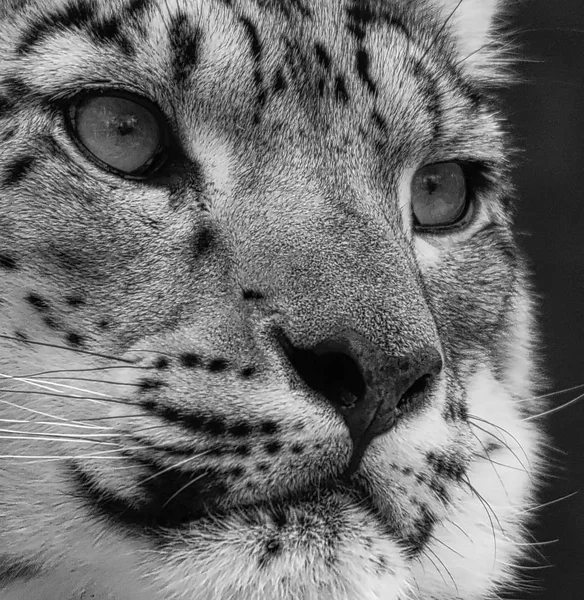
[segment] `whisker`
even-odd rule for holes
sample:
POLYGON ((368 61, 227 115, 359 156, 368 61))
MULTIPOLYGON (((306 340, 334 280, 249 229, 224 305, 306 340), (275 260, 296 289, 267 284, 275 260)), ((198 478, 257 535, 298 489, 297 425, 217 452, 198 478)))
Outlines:
POLYGON ((0 339, 5 339, 19 342, 23 344, 29 344, 47 347, 69 351, 78 354, 84 354, 97 357, 129 364, 133 364, 136 361, 128 359, 124 359, 110 355, 74 348, 74 349, 67 346, 56 344, 31 340, 24 341, 19 337, 0 334, 0 339))
POLYGON ((26 436, 22 435, 6 436, 0 436, 0 439, 9 440, 43 441, 54 441, 76 443, 88 443, 102 445, 106 445, 122 447, 119 443, 109 442, 105 442, 98 440, 87 440, 82 438, 76 439, 60 438, 56 438, 48 436, 44 437, 40 435, 37 436, 33 434, 27 434, 26 436))
POLYGON ((529 421, 547 416, 555 413, 565 409, 574 404, 575 404, 584 398, 584 393, 577 396, 573 399, 565 403, 560 406, 550 409, 538 414, 523 418, 522 421, 529 421))
POLYGON ((584 388, 584 384, 580 384, 567 388, 532 397, 522 399, 514 401, 515 404, 526 402, 530 402, 542 399, 549 398, 569 392, 577 390, 584 388))
POLYGON ((21 390, 11 389, 9 394, 37 395, 67 399, 84 400, 96 403, 97 404, 106 405, 107 403, 120 404, 132 406, 136 405, 131 402, 112 397, 111 396, 106 398, 98 399, 87 396, 68 395, 68 394, 53 392, 55 393, 46 392, 42 392, 31 390, 21 390))
POLYGON ((27 424, 42 425, 46 425, 62 427, 66 427, 83 429, 104 430, 112 430, 113 428, 105 426, 93 425, 83 425, 71 423, 67 423, 48 421, 29 420, 15 419, 0 419, 0 423, 27 424))
POLYGON ((73 423, 79 425, 84 425, 81 422, 54 415, 27 407, 13 403, 9 401, 0 399, 0 403, 28 412, 42 416, 54 420, 62 421, 68 423, 73 423))

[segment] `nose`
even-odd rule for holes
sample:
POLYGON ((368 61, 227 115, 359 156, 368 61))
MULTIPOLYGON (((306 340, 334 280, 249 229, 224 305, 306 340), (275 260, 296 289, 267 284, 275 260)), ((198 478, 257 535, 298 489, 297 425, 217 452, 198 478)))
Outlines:
POLYGON ((343 418, 348 428, 353 444, 353 451, 346 474, 348 478, 357 470, 366 448, 374 438, 387 432, 401 419, 422 407, 430 386, 443 367, 441 356, 436 347, 424 346, 397 356, 389 356, 359 333, 351 330, 346 330, 307 349, 294 346, 286 336, 282 334, 279 341, 290 363, 304 382, 328 401, 343 418))

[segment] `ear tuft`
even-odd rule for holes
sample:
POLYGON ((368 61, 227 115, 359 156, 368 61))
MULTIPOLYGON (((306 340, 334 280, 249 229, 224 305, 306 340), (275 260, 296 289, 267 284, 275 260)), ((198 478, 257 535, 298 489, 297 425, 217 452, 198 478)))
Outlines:
POLYGON ((494 34, 496 17, 500 14, 500 0, 430 0, 432 4, 438 9, 442 22, 445 22, 455 37, 458 53, 466 71, 477 76, 493 74, 494 69, 506 62, 500 51, 501 44, 499 40, 494 34))

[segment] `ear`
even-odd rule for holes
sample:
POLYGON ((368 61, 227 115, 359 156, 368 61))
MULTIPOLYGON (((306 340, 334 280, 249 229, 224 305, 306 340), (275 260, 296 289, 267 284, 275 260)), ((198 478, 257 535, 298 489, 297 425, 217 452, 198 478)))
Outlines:
POLYGON ((438 9, 441 20, 454 35, 459 56, 466 70, 478 75, 480 71, 488 70, 501 61, 501 57, 498 51, 500 45, 494 34, 494 22, 500 10, 501 0, 429 0, 438 9), (489 62, 492 66, 488 68, 489 62))

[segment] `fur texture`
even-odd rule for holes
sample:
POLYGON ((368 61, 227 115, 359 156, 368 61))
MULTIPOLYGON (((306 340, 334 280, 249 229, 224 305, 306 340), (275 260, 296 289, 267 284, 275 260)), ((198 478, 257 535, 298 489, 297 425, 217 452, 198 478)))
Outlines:
POLYGON ((0 2, 0 426, 0 596, 3 600, 98 599, 205 600, 479 600, 521 584, 515 566, 529 556, 526 528, 534 503, 541 435, 528 417, 536 408, 533 309, 525 262, 514 240, 506 141, 496 104, 486 87, 504 81, 496 2, 484 0, 343 1, 337 0, 69 0, 0 2), (90 154, 78 135, 84 98, 113 96, 139 100, 156 118, 167 159, 158 170, 126 178, 90 154), (456 226, 424 230, 413 218, 412 182, 425 164, 461 164, 467 187, 467 210, 456 226), (385 424, 357 454, 362 413, 339 401, 343 394, 382 399, 371 423, 380 424, 387 397, 406 398, 395 390, 409 372, 418 374, 420 406, 399 418, 390 410, 385 424), (318 379, 333 364, 331 382, 318 379))

